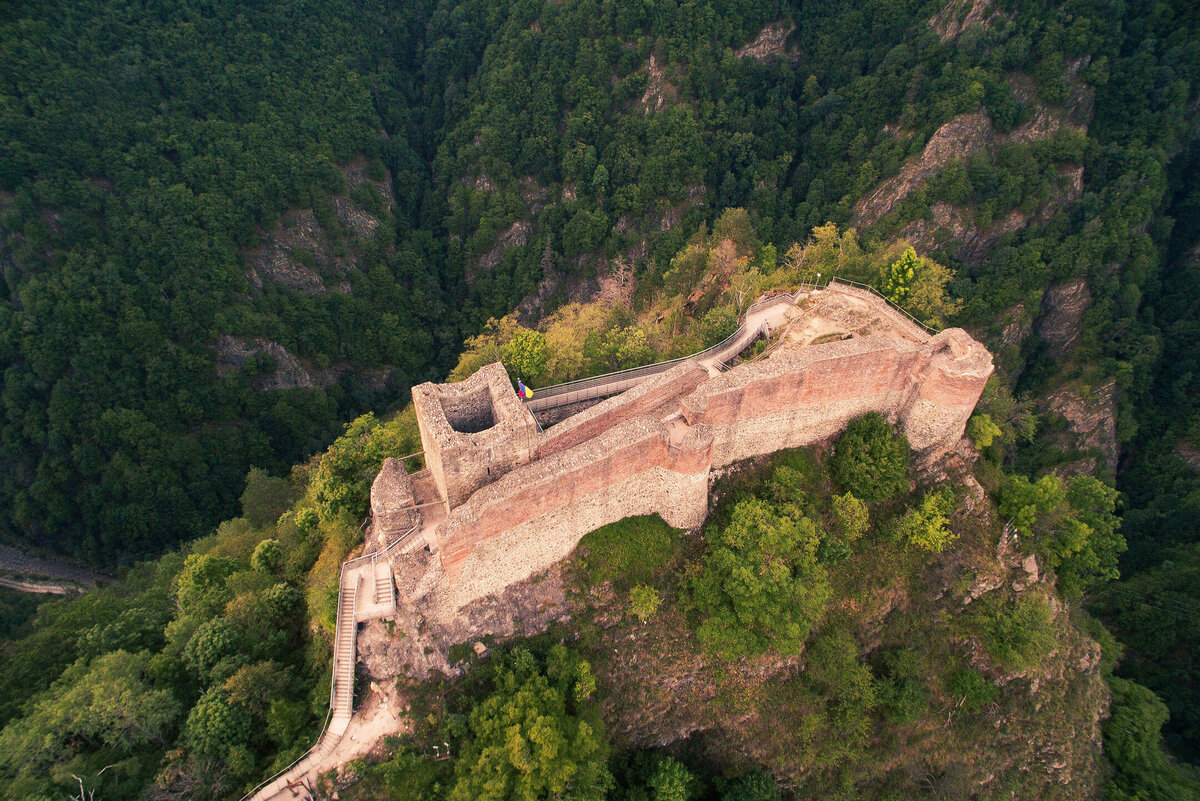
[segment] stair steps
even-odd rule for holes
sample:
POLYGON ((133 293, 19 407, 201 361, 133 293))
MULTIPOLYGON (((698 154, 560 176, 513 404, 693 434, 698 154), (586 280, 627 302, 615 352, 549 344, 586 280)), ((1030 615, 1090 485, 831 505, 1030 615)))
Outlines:
POLYGON ((384 568, 386 571, 384 575, 375 575, 375 603, 392 605, 394 601, 393 584, 393 578, 390 570, 385 564, 384 568))

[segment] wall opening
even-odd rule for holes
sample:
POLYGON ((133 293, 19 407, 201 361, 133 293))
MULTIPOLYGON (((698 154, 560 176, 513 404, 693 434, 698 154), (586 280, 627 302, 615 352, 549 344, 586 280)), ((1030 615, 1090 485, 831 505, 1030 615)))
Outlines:
POLYGON ((472 392, 457 396, 444 396, 440 398, 444 414, 451 427, 459 433, 472 434, 487 430, 496 425, 495 412, 493 401, 489 388, 485 386, 472 392))

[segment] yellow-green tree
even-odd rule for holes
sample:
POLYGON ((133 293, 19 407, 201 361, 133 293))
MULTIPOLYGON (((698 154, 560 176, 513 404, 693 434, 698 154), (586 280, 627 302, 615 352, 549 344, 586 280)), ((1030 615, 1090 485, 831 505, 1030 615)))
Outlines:
POLYGON ((958 537, 950 530, 948 517, 955 509, 955 496, 948 488, 927 495, 918 507, 909 511, 901 521, 898 527, 899 538, 908 545, 933 553, 939 553, 958 537))
POLYGON ((528 381, 540 376, 545 370, 547 362, 547 345, 545 337, 542 333, 523 327, 518 327, 511 338, 501 349, 502 362, 512 377, 528 381))
POLYGON ((582 703, 586 694, 577 692, 577 685, 592 674, 581 667, 585 664, 560 644, 550 651, 544 670, 535 656, 524 648, 516 648, 495 665, 492 680, 494 690, 471 710, 469 725, 472 738, 456 759, 454 783, 448 796, 451 801, 500 801, 510 799, 575 799, 579 801, 603 801, 613 781, 606 767, 607 751, 602 724, 593 711, 582 703))

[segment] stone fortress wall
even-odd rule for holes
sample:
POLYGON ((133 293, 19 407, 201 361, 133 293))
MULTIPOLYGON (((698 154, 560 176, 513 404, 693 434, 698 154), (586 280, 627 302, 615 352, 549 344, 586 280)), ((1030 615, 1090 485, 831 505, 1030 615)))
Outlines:
MULTIPOLYGON (((765 358, 748 361, 720 373, 688 361, 542 431, 516 395, 501 364, 488 365, 460 384, 416 386, 413 392, 427 464, 447 514, 425 537, 431 553, 407 554, 396 568, 401 592, 409 602, 422 599, 432 614, 450 616, 467 604, 539 572, 566 557, 586 533, 624 517, 656 513, 674 527, 695 528, 706 518, 711 471, 750 457, 823 441, 838 433, 851 418, 876 410, 900 426, 921 458, 934 459, 956 445, 993 369, 989 351, 959 328, 930 335, 875 296, 852 287, 831 285, 790 310, 783 343, 765 358), (819 331, 823 313, 845 330, 831 341, 789 341, 791 330, 819 331)), ((375 483, 382 494, 390 482, 375 483)))

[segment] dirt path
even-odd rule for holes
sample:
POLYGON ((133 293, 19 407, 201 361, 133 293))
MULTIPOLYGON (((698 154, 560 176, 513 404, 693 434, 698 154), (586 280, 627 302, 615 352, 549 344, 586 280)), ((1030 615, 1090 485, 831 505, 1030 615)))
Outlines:
POLYGON ((104 576, 80 564, 65 560, 49 559, 32 556, 10 546, 0 545, 0 585, 24 592, 39 593, 67 594, 95 586, 104 576))
POLYGON ((0 577, 0 586, 32 594, 45 594, 66 595, 83 590, 80 586, 73 584, 61 584, 49 582, 41 582, 25 581, 0 577))

